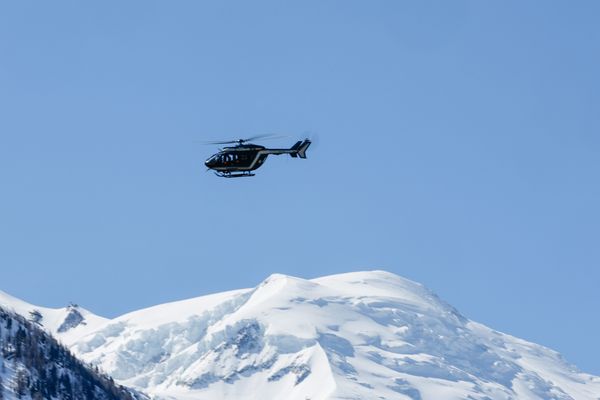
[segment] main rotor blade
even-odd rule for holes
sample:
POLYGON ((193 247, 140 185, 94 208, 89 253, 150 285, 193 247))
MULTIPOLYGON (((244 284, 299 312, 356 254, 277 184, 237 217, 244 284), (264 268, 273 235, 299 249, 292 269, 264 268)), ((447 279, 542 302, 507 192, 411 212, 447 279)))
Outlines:
POLYGON ((206 144, 230 144, 237 143, 240 141, 238 140, 232 140, 228 141, 199 141, 199 143, 206 144))
POLYGON ((242 139, 222 141, 200 141, 200 143, 205 144, 229 144, 242 143, 257 139, 270 140, 280 138, 289 137, 289 135, 269 134, 264 134, 260 135, 256 135, 248 138, 242 139))
POLYGON ((255 136, 244 139, 242 139, 244 142, 259 139, 275 139, 280 138, 289 137, 288 135, 274 134, 264 134, 260 135, 255 135, 255 136))

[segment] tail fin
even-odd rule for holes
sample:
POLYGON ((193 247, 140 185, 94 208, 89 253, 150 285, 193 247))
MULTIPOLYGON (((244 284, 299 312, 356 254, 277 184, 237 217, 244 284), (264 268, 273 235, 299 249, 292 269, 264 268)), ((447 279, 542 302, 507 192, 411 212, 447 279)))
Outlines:
POLYGON ((304 141, 299 141, 297 142, 290 148, 291 152, 289 153, 291 157, 295 158, 299 156, 301 158, 306 158, 306 151, 312 142, 306 138, 304 141))
POLYGON ((292 151, 290 154, 291 157, 296 158, 298 154, 298 151, 301 146, 303 142, 301 141, 299 141, 295 143, 290 149, 292 151))
POLYGON ((305 159, 306 157, 306 151, 310 145, 311 143, 311 141, 307 139, 305 139, 299 147, 298 149, 298 153, 299 157, 305 159))

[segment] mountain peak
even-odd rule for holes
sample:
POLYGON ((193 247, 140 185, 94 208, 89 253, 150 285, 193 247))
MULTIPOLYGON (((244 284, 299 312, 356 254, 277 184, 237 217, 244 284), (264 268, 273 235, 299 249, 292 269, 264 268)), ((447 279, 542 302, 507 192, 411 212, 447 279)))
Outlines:
POLYGON ((34 322, 49 333, 57 336, 64 342, 68 344, 85 334, 96 327, 104 323, 106 319, 96 315, 74 303, 69 303, 68 307, 58 308, 50 308, 37 306, 26 302, 4 292, 0 290, 0 306, 22 316, 30 321, 34 322))
POLYGON ((199 397, 229 399, 285 398, 290 400, 347 398, 351 399, 384 398, 508 399, 513 398, 539 399, 558 398, 596 399, 590 394, 600 392, 600 382, 594 377, 574 371, 556 352, 500 333, 468 320, 422 285, 385 271, 376 270, 333 275, 309 280, 274 273, 254 288, 221 293, 152 307, 117 318, 73 342, 72 350, 86 361, 98 365, 120 382, 160 398, 194 399, 199 397))

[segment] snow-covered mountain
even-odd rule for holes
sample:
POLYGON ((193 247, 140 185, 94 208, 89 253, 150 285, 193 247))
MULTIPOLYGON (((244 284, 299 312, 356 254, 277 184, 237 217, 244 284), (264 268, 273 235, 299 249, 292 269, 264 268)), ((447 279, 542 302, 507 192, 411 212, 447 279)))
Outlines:
POLYGON ((85 309, 75 304, 70 304, 66 307, 57 309, 35 306, 12 296, 0 290, 0 307, 10 310, 22 316, 45 330, 53 336, 60 336, 63 341, 72 342, 78 338, 88 333, 93 331, 109 320, 96 315, 85 309))
POLYGON ((81 359, 97 365, 120 383, 141 390, 156 399, 287 399, 291 400, 376 399, 553 399, 600 400, 600 378, 580 372, 554 351, 496 331, 467 319, 423 286, 384 271, 350 273, 309 280, 274 274, 255 288, 221 293, 157 306, 127 314, 110 321, 86 315, 90 321, 84 329, 59 332, 57 323, 48 325, 49 329, 81 359))
MULTIPOLYGON (((128 389, 115 384, 111 378, 84 364, 62 346, 36 323, 28 320, 11 310, 6 310, 0 305, 0 400, 39 400, 43 399, 62 400, 84 399, 89 400, 133 400, 145 398, 128 389)), ((39 319, 39 315, 33 314, 34 319, 39 319)))

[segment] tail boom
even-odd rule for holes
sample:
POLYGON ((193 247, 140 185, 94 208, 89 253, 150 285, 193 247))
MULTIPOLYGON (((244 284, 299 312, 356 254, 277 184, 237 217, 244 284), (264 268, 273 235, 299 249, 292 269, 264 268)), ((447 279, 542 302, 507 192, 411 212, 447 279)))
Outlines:
POLYGON ((306 138, 304 141, 299 141, 294 144, 291 148, 287 149, 267 149, 261 150, 261 154, 274 154, 272 155, 288 154, 294 158, 298 157, 302 158, 306 158, 306 151, 312 142, 306 138))

